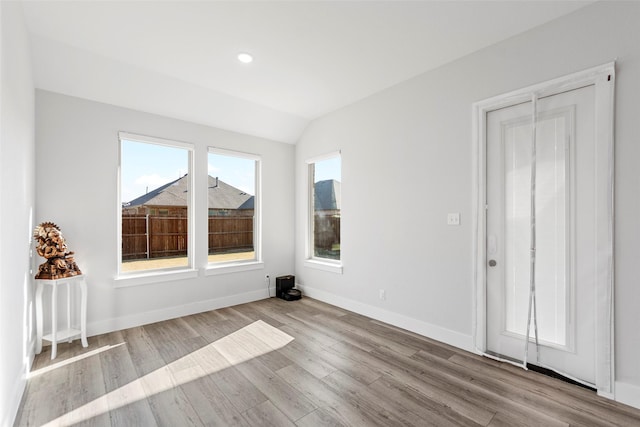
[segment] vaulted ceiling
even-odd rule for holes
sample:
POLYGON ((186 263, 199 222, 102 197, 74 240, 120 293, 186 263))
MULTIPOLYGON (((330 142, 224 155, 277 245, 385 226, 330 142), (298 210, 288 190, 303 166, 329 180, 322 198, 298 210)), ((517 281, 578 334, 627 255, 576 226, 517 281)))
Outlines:
POLYGON ((593 1, 376 1, 63 1, 24 1, 25 16, 31 39, 36 87, 48 90, 290 143, 295 143, 309 121, 451 61, 577 10, 593 1), (249 52, 255 57, 251 64, 240 63, 236 57, 239 52, 249 52))

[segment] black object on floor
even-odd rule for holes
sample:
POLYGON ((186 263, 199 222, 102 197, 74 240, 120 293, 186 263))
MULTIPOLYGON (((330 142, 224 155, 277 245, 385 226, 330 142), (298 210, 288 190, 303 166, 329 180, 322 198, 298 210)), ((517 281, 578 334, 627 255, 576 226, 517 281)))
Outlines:
POLYGON ((298 300, 300 299, 302 295, 300 291, 294 288, 295 284, 295 276, 291 275, 281 276, 276 278, 276 297, 289 301, 298 300))
POLYGON ((300 290, 293 288, 295 289, 290 289, 283 294, 283 299, 289 301, 300 300, 302 295, 300 290))
POLYGON ((597 390, 594 388, 579 382, 573 380, 558 373, 553 370, 527 363, 527 368, 532 371, 554 378, 559 379, 570 384, 579 386, 586 389, 596 392, 597 390))
POLYGON ((283 295, 289 290, 294 288, 295 284, 295 276, 291 275, 276 277, 276 297, 283 298, 283 295))

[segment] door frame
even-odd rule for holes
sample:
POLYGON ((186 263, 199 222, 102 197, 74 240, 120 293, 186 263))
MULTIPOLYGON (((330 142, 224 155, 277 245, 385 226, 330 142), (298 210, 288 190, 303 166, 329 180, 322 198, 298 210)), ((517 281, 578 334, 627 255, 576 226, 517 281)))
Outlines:
POLYGON ((492 358, 486 352, 486 284, 487 264, 486 243, 487 182, 486 175, 487 153, 486 120, 488 112, 531 100, 534 93, 539 98, 556 94, 588 85, 595 85, 595 134, 595 159, 596 175, 607 179, 597 179, 595 190, 597 223, 596 242, 596 349, 596 386, 598 394, 613 399, 614 395, 614 314, 613 293, 614 289, 613 248, 614 144, 614 107, 615 61, 490 98, 473 104, 473 168, 474 177, 473 202, 474 256, 475 262, 473 274, 474 292, 473 333, 475 352, 492 358))

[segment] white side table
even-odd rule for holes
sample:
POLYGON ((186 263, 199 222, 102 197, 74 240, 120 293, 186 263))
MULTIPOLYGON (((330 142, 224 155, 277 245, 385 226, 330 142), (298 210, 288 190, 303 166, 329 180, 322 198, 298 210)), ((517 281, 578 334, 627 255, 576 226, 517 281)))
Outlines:
POLYGON ((42 350, 42 339, 50 341, 52 346, 51 357, 52 361, 57 355, 57 343, 65 341, 71 342, 75 338, 80 337, 83 347, 88 347, 86 335, 86 318, 87 296, 87 288, 84 275, 79 275, 66 278, 52 280, 40 279, 35 280, 37 285, 35 297, 36 301, 36 326, 37 330, 36 351, 38 355, 42 350), (57 324, 57 290, 61 285, 66 285, 67 297, 67 329, 58 331, 57 324), (80 329, 71 327, 71 307, 70 284, 78 284, 81 290, 80 313, 80 329), (45 286, 51 286, 52 290, 51 299, 51 334, 43 335, 43 304, 42 300, 43 292, 45 286))

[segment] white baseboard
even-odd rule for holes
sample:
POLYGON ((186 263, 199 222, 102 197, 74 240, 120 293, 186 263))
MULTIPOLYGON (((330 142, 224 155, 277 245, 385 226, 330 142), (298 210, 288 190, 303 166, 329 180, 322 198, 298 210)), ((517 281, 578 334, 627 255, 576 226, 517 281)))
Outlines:
POLYGON ((615 400, 618 402, 640 409, 640 386, 635 385, 623 382, 616 381, 615 386, 615 400))
MULTIPOLYGON (((255 291, 195 302, 178 306, 170 307, 164 309, 151 311, 94 322, 88 323, 87 328, 87 335, 92 336, 130 328, 184 316, 250 302, 268 298, 266 289, 260 289, 255 291)), ((273 295, 276 290, 272 290, 273 295)))
POLYGON ((357 313, 404 329, 435 340, 441 342, 451 345, 470 352, 474 352, 473 337, 412 318, 404 315, 389 311, 357 301, 339 296, 319 289, 307 286, 296 284, 297 288, 301 289, 304 294, 319 300, 357 313))

